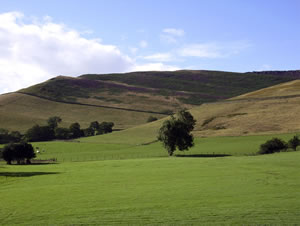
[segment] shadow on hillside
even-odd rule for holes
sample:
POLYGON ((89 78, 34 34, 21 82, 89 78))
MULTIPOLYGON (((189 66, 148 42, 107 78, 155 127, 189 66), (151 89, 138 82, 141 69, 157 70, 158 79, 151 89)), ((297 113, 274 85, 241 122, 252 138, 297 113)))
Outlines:
POLYGON ((198 158, 210 158, 223 157, 227 157, 232 155, 224 154, 199 154, 187 155, 183 155, 179 154, 174 156, 179 157, 183 157, 198 158))
POLYGON ((45 175, 60 174, 60 172, 0 172, 0 176, 11 177, 30 177, 34 176, 45 175))

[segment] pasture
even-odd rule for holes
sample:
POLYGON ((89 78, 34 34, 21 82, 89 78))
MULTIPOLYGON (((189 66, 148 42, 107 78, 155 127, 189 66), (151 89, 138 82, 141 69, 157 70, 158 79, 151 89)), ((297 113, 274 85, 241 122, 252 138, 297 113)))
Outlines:
MULTIPOLYGON (((56 158, 58 162, 86 161, 107 160, 129 159, 161 157, 168 157, 167 153, 160 142, 153 142, 145 143, 150 140, 145 136, 138 136, 138 139, 130 133, 123 133, 123 131, 110 134, 86 138, 80 139, 73 142, 41 142, 33 143, 33 146, 46 151, 37 155, 37 159, 43 159, 41 160, 56 158)), ((184 152, 176 151, 175 155, 187 156, 191 155, 200 157, 211 156, 229 155, 232 156, 242 156, 255 155, 261 144, 275 136, 283 139, 287 141, 292 138, 294 134, 280 134, 276 135, 249 136, 235 137, 221 137, 195 138, 195 146, 189 150, 184 152)))
MULTIPOLYGON (((258 136, 195 138, 195 148, 184 153, 176 151, 174 157, 169 157, 159 142, 145 144, 142 138, 137 142, 132 138, 116 139, 126 135, 121 132, 101 136, 81 139, 73 142, 46 142, 32 143, 36 147, 45 151, 38 155, 38 159, 57 158, 58 162, 53 164, 14 165, 10 166, 0 161, 0 195, 1 199, 0 218, 1 225, 75 225, 79 224, 116 225, 172 225, 182 224, 186 225, 201 224, 295 224, 300 222, 298 211, 300 206, 300 181, 299 170, 300 152, 287 152, 269 155, 253 156, 260 144, 273 137, 272 135, 258 136)), ((275 135, 287 140, 295 134, 275 135)))
POLYGON ((68 162, 57 164, 53 164, 22 166, 14 166, 0 165, 0 194, 1 200, 0 219, 1 225, 57 225, 90 224, 107 225, 111 224, 120 225, 136 224, 140 225, 161 224, 168 225, 185 224, 296 224, 300 222, 299 208, 300 204, 300 187, 299 169, 300 152, 290 152, 263 156, 250 156, 215 158, 181 158, 177 157, 167 158, 155 158, 78 162, 68 162))

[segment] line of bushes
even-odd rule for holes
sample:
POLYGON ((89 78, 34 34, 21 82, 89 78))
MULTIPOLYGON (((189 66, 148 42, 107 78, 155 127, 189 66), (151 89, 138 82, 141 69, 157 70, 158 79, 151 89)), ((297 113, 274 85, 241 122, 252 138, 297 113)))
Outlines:
POLYGON ((287 142, 279 138, 273 138, 260 145, 260 149, 258 153, 259 154, 270 154, 278 152, 287 151, 288 147, 289 148, 295 151, 296 151, 298 146, 300 145, 300 140, 298 136, 296 135, 287 142))
POLYGON ((73 123, 67 128, 57 126, 62 122, 61 118, 57 116, 52 116, 47 121, 47 125, 43 126, 35 125, 26 131, 23 135, 19 131, 14 131, 9 133, 6 129, 0 129, 0 144, 10 143, 14 143, 22 141, 30 142, 43 141, 48 141, 56 139, 65 140, 91 136, 109 133, 113 131, 114 122, 101 122, 95 121, 91 122, 89 127, 82 129, 78 122, 73 123))

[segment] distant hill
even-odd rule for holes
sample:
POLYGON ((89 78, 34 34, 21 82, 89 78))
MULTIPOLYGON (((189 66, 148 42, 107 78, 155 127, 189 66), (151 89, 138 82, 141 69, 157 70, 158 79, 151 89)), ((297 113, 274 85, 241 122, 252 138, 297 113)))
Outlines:
MULTIPOLYGON (((209 103, 193 108, 190 110, 197 121, 195 129, 193 133, 195 137, 228 136, 233 136, 254 135, 265 134, 300 133, 300 89, 297 88, 300 86, 300 80, 296 80, 256 91, 252 93, 246 94, 232 100, 227 100, 219 102, 209 103)), ((146 144, 156 141, 157 133, 165 118, 164 119, 125 130, 102 136, 83 138, 85 142, 113 143, 117 140, 122 143, 137 144, 146 144)))
POLYGON ((117 129, 125 129, 145 123, 150 115, 161 118, 181 108, 193 108, 204 103, 220 101, 260 89, 300 78, 300 71, 280 71, 239 73, 215 71, 200 71, 182 70, 171 72, 136 72, 120 74, 87 74, 76 78, 64 76, 58 76, 47 81, 16 92, 0 96, 0 128, 6 128, 10 130, 19 130, 24 131, 35 123, 43 124, 48 117, 55 115, 61 116, 64 122, 63 126, 67 126, 76 120, 84 126, 88 126, 89 122, 96 120, 101 121, 114 121, 117 129))

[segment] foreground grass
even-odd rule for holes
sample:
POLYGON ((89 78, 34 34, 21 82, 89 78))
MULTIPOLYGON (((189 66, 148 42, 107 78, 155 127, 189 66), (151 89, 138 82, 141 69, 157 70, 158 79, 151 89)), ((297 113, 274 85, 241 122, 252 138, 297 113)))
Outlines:
POLYGON ((97 224, 101 225, 114 224, 164 224, 168 225, 181 224, 288 224, 296 224, 300 222, 300 217, 298 213, 300 205, 300 187, 299 169, 300 152, 291 152, 272 155, 245 157, 205 158, 157 158, 126 160, 97 161, 25 166, 12 166, 0 165, 0 195, 1 199, 0 218, 1 225, 46 225, 97 224))

